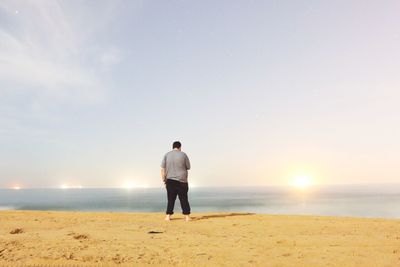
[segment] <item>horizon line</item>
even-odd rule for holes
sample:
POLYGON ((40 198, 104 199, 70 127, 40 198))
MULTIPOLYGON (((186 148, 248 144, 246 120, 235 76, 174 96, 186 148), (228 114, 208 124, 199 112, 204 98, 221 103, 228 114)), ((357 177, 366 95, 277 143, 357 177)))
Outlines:
MULTIPOLYGON (((73 186, 64 188, 60 187, 51 186, 47 187, 21 187, 17 188, 11 187, 0 187, 0 191, 5 189, 10 190, 38 189, 51 189, 68 190, 74 189, 78 190, 83 189, 121 189, 125 190, 144 189, 155 189, 164 188, 164 186, 141 186, 128 188, 124 187, 116 186, 92 186, 84 187, 86 186, 76 187, 73 186)), ((243 188, 264 187, 262 188, 269 187, 275 187, 292 188, 294 185, 286 184, 288 185, 280 184, 273 184, 269 185, 231 185, 223 186, 219 185, 215 186, 201 186, 203 185, 195 186, 191 186, 191 188, 243 188)), ((372 182, 370 183, 349 183, 327 184, 315 184, 308 186, 311 188, 333 186, 351 186, 382 185, 400 185, 400 182, 372 182)))

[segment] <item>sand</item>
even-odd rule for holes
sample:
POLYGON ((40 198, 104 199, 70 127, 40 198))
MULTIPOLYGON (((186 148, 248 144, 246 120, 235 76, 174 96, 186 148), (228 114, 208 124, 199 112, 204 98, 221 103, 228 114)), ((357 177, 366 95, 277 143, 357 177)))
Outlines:
POLYGON ((0 211, 0 266, 141 266, 152 265, 195 266, 372 266, 400 266, 400 220, 365 218, 305 216, 265 215, 239 213, 215 213, 193 214, 193 221, 185 222, 181 214, 176 214, 171 222, 163 221, 164 214, 160 213, 75 212, 19 211, 0 211))

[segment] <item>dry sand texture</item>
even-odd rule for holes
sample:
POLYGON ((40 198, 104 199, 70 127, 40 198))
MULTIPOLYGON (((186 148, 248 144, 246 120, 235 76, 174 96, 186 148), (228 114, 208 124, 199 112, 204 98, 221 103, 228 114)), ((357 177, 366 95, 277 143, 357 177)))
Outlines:
POLYGON ((387 266, 396 267, 400 266, 400 220, 334 217, 263 215, 240 213, 215 213, 193 214, 194 220, 186 223, 179 214, 170 222, 163 221, 164 214, 158 213, 77 212, 17 211, 0 211, 0 266, 134 266, 157 265, 192 266, 360 266, 387 266))

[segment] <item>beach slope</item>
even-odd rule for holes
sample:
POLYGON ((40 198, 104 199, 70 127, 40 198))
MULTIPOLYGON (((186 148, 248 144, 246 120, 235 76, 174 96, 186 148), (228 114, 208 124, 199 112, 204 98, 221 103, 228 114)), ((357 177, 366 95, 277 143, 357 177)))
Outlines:
POLYGON ((163 221, 164 213, 79 212, 41 211, 0 211, 0 266, 102 266, 134 266, 157 265, 192 266, 361 266, 400 266, 400 220, 365 218, 305 216, 264 215, 241 213, 211 213, 193 214, 193 221, 185 222, 182 215, 178 214, 169 222, 163 221))

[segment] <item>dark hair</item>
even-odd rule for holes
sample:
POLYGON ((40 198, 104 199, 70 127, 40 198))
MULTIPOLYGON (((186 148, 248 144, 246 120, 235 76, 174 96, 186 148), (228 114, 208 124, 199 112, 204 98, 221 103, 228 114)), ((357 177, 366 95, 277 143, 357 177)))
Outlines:
POLYGON ((181 143, 179 141, 175 141, 172 146, 174 150, 176 147, 177 149, 181 148, 181 143))

